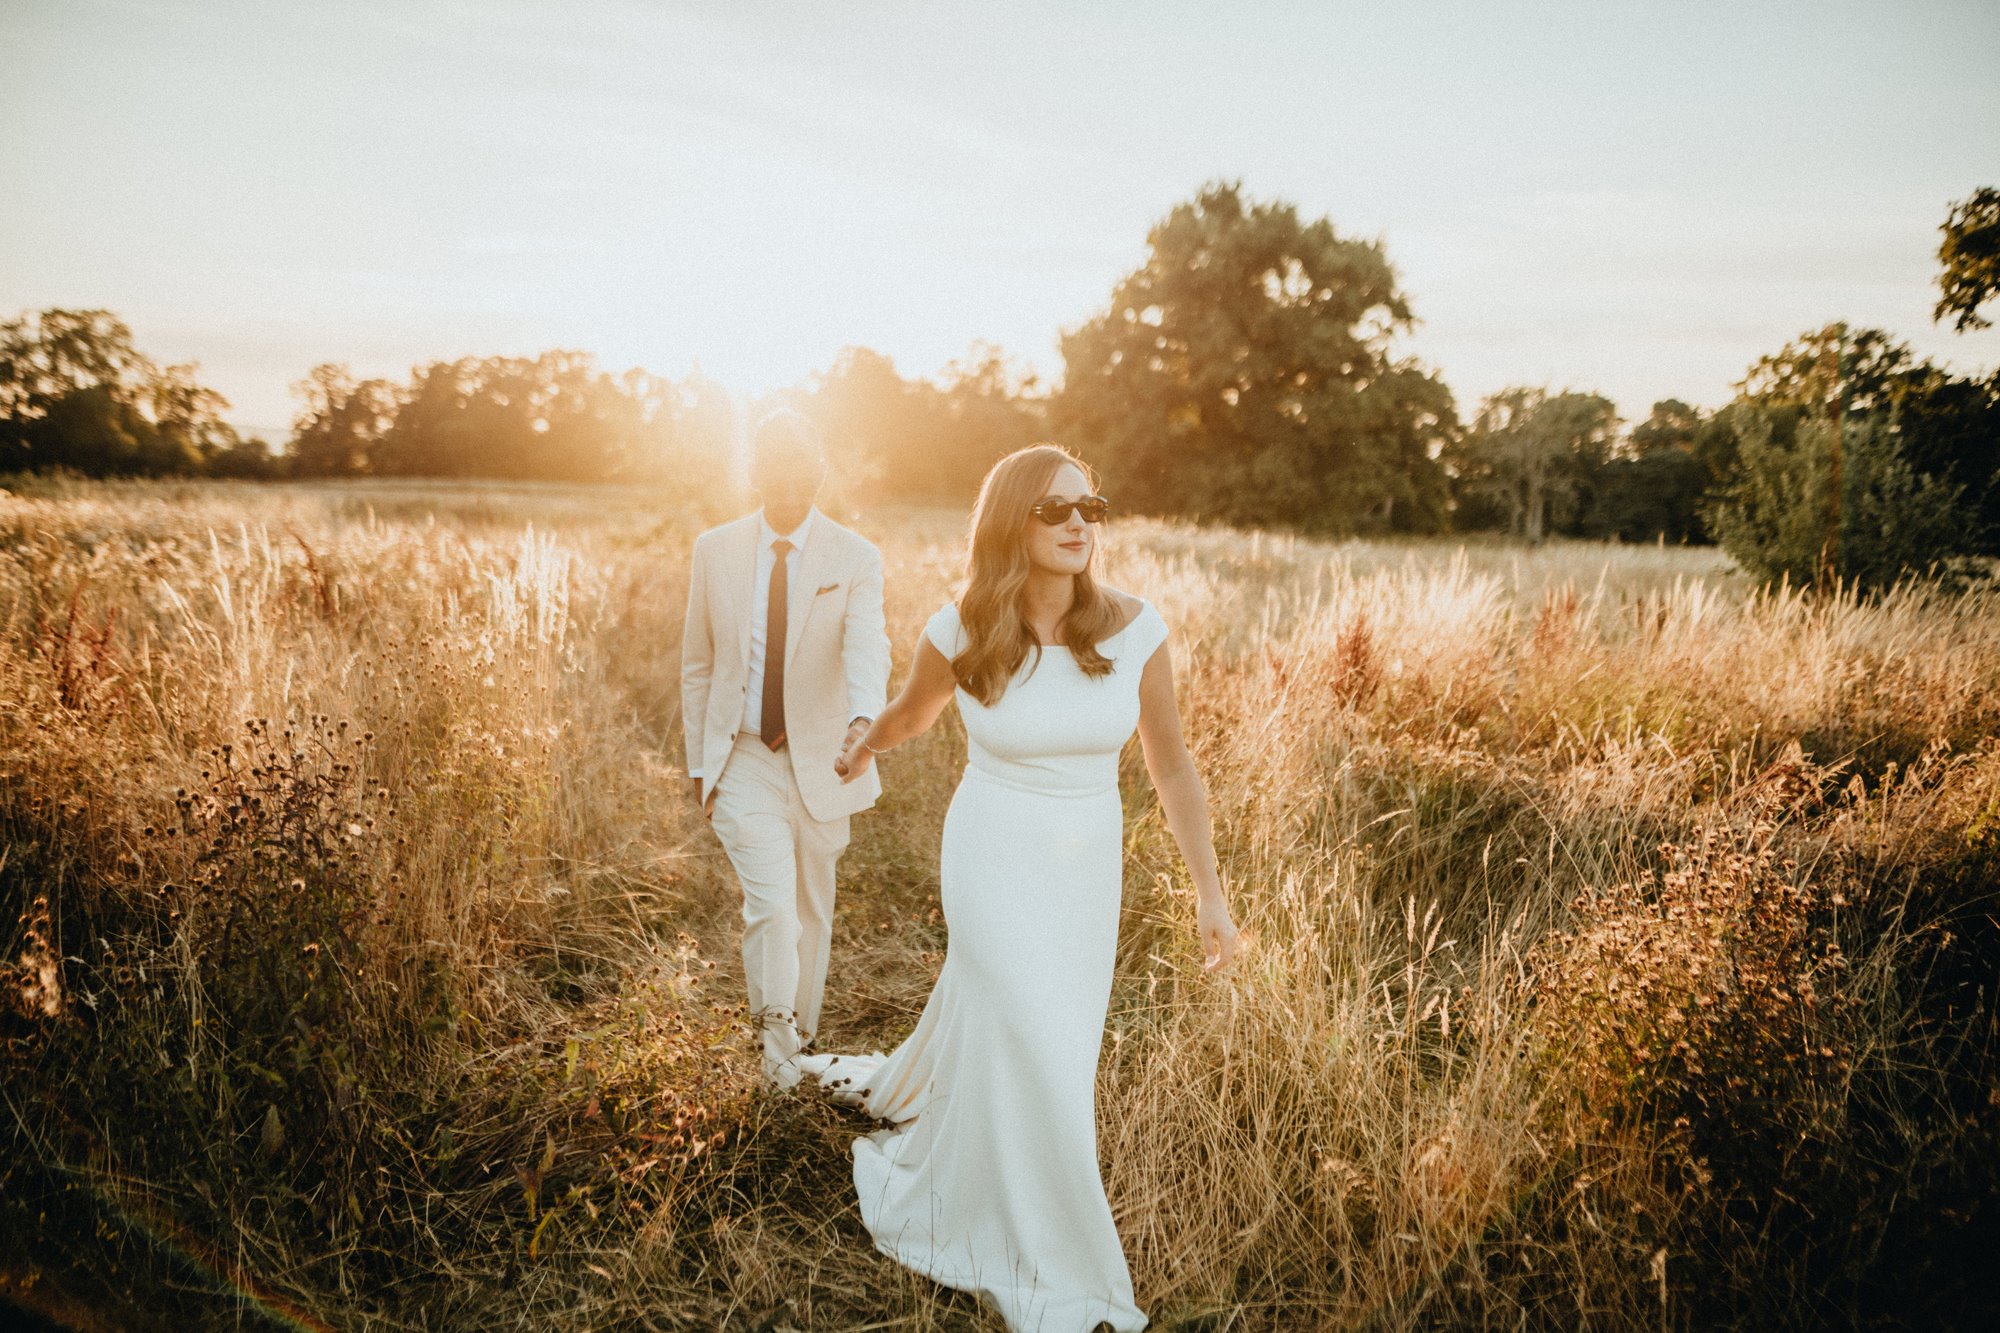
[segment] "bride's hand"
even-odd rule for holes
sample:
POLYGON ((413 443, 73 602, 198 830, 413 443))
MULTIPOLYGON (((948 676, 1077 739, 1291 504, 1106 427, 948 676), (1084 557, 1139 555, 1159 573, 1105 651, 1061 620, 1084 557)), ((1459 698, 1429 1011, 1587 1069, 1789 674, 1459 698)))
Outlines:
POLYGON ((866 722, 858 722, 851 725, 840 752, 834 762, 834 770, 844 783, 852 781, 866 771, 873 758, 872 753, 861 743, 868 730, 866 722))
POLYGON ((874 757, 856 741, 847 746, 835 760, 834 765, 835 771, 844 783, 850 782, 864 774, 874 757))
POLYGON ((1224 901, 1218 897, 1213 899, 1204 898, 1197 906, 1197 928, 1204 955, 1204 971, 1211 971, 1227 966, 1236 951, 1238 932, 1224 901))

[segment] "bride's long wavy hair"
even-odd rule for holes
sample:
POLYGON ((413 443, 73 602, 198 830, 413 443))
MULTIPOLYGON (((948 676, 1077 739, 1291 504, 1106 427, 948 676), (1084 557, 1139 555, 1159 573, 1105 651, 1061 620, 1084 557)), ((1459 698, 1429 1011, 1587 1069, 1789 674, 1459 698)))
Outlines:
MULTIPOLYGON (((966 584, 957 604, 967 646, 950 661, 957 682, 984 705, 993 706, 1031 651, 1039 662, 1041 646, 1021 609, 1021 597, 1032 569, 1026 539, 1034 505, 1042 499, 1059 468, 1070 463, 1083 472, 1093 492, 1099 483, 1088 465, 1059 444, 1043 443, 1017 450, 997 462, 985 477, 971 518, 966 584)), ((1095 647, 1119 628, 1123 612, 1095 582, 1088 565, 1074 576, 1074 598, 1056 631, 1086 675, 1100 677, 1111 673, 1114 664, 1095 647)))

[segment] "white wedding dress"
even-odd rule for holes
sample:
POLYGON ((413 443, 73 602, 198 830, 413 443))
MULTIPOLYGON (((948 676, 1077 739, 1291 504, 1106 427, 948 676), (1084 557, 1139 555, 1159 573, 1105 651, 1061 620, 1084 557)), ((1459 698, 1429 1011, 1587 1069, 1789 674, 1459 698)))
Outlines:
MULTIPOLYGON (((1169 631, 1150 603, 1100 647, 1116 670, 1096 680, 1085 675, 1065 646, 1031 654, 996 705, 984 707, 962 689, 955 694, 968 736, 968 763, 947 814, 942 837, 941 889, 949 952, 914 1032, 890 1055, 800 1057, 836 1096, 892 1124, 852 1145, 860 1215, 881 1251, 943 1284, 984 1294, 1017 1333, 1087 1333, 1102 1323, 1121 1333, 1145 1328, 1100 1175, 1096 1149, 1095 1080, 1110 992, 1121 894, 1123 830, 1117 759, 1138 722, 1140 672, 1169 631)), ((924 632, 948 659, 963 648, 957 609, 949 604, 931 617, 924 632)))

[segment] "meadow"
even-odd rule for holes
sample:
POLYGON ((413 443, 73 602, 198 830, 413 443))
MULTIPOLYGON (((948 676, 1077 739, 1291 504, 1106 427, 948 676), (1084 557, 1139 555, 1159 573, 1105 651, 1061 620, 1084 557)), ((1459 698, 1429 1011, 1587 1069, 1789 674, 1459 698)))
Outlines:
MULTIPOLYGON (((1182 704, 1246 949, 1226 974, 1201 973, 1188 886, 1133 749, 1126 754, 1127 880, 1115 995, 1099 1081, 1101 1158, 1141 1302, 1162 1330, 1982 1326, 1999 1312, 2000 1079, 1993 1000, 2000 952, 2000 594, 1901 588, 1878 600, 1756 590, 1712 548, 1311 541, 1289 536, 1120 519, 1107 530, 1105 581, 1151 597, 1172 627, 1182 704)), ((846 1144, 865 1124, 813 1094, 762 1091, 740 1001, 734 880, 687 793, 679 742, 678 649, 690 537, 730 510, 689 490, 410 484, 93 483, 0 481, 0 978, 0 1295, 80 1328, 948 1330, 998 1328, 974 1302, 910 1276, 871 1250, 851 1202, 846 1144)), ((887 792, 844 858, 823 1048, 888 1048, 912 1025, 944 952, 934 848, 964 747, 954 717, 882 763, 887 792)), ((849 518, 884 548, 896 671, 958 575, 962 514, 901 510, 849 518)))

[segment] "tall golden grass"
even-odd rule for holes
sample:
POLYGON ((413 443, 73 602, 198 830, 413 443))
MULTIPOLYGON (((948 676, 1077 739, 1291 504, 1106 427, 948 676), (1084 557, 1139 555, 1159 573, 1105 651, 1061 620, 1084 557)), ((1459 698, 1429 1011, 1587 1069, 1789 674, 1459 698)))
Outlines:
MULTIPOLYGON (((1972 1318, 1991 1308, 1997 1148, 1993 992, 2000 826, 2000 601, 1904 588, 1876 602, 1753 590, 1713 551, 1566 545, 1339 544, 1132 520, 1110 529, 1106 581, 1152 598, 1174 628, 1184 712, 1248 948, 1227 975, 1200 972, 1189 889, 1135 756, 1127 756, 1128 896, 1100 1094, 1103 1167, 1142 1301, 1164 1329, 1785 1325, 1972 1318)), ((38 1308, 112 1311, 111 1323, 366 1328, 987 1328, 992 1317, 873 1253, 850 1204, 845 1144, 860 1125, 812 1095, 761 1092, 739 1002, 734 881, 686 795, 678 744, 678 645, 689 539, 708 514, 683 495, 552 487, 120 485, 38 481, 0 495, 0 881, 14 926, 6 944, 2 1294, 38 1308)), ((943 954, 933 852, 964 744, 951 723, 885 762, 886 795, 845 857, 824 1047, 886 1047, 912 1024, 943 954)), ((959 572, 960 515, 903 512, 854 520, 883 546, 898 665, 959 572)))

